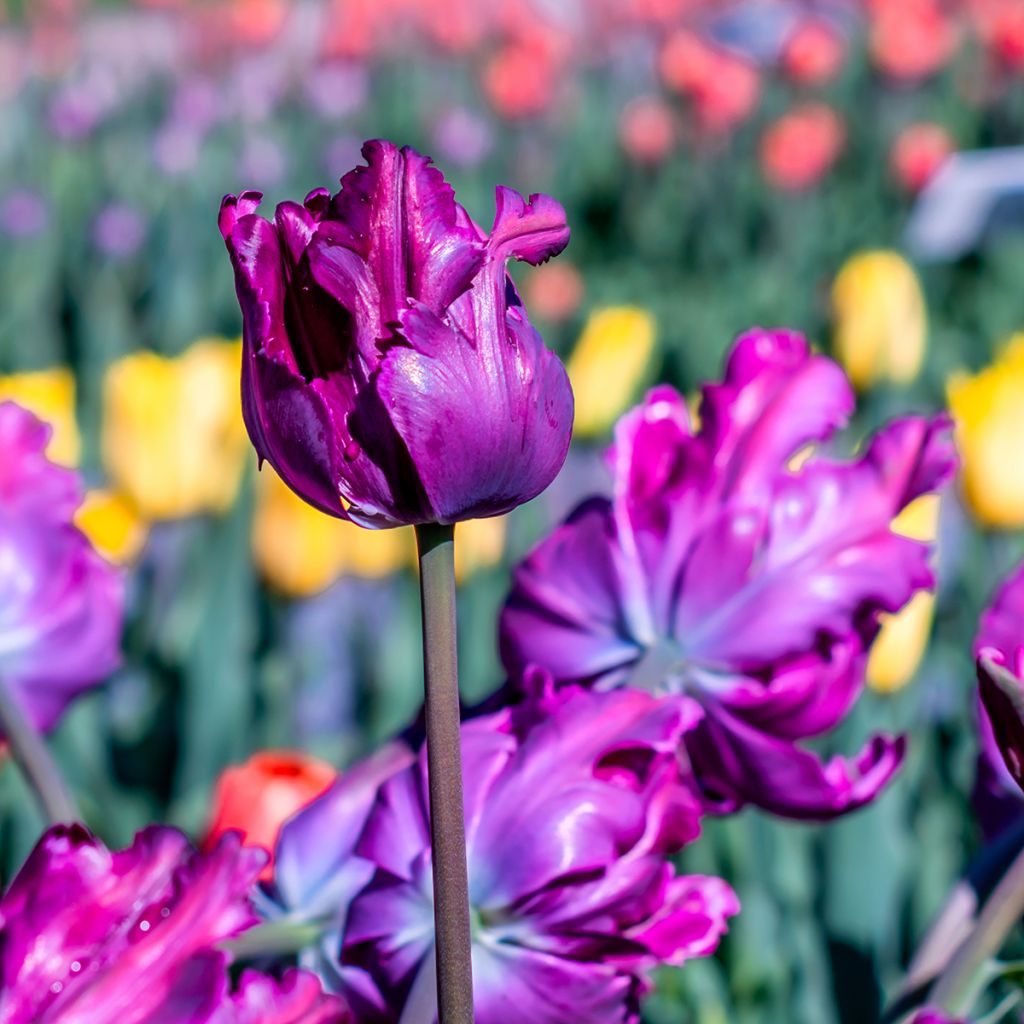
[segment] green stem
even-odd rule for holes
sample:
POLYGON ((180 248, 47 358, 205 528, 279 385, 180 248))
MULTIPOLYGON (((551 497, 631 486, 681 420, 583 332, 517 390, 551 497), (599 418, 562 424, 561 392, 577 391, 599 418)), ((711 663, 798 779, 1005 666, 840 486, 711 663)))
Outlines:
POLYGON ((470 906, 468 892, 462 776, 460 713, 457 665, 454 553, 454 526, 427 523, 416 528, 419 559, 423 635, 426 723, 433 872, 438 1024, 473 1024, 470 906))
POLYGON ((70 823, 80 820, 80 814, 56 763, 40 734, 25 713, 15 693, 0 680, 0 726, 23 775, 34 793, 42 811, 51 824, 70 823))
POLYGON ((1024 912, 1024 851, 1018 854, 985 903, 973 929, 956 951, 930 993, 928 1003, 953 1014, 966 1013, 977 994, 977 982, 987 961, 999 951, 1011 929, 1019 922, 1024 912))
POLYGON ((323 934, 327 926, 327 922, 277 920, 260 924, 223 943, 222 946, 238 959, 253 959, 266 956, 283 956, 294 955, 315 944, 323 934))

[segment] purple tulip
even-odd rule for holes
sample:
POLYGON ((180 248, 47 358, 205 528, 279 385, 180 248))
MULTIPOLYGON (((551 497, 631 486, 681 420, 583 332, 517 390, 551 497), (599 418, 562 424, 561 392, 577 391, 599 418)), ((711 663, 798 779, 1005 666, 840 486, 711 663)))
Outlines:
POLYGON ((106 562, 72 522, 82 496, 79 474, 49 462, 44 453, 51 429, 13 402, 0 404, 0 681, 12 689, 34 726, 45 731, 53 727, 72 698, 102 680, 118 666, 124 589, 122 574, 106 562))
MULTIPOLYGON (((701 714, 696 704, 685 697, 661 701, 634 690, 602 695, 571 689, 522 707, 471 720, 462 727, 470 898, 472 906, 475 1019, 480 1024, 527 1020, 534 1024, 622 1024, 639 1020, 637 1007, 651 967, 711 954, 739 906, 733 891, 719 878, 678 875, 665 858, 697 836, 699 808, 690 786, 681 778, 676 751, 681 736, 701 714)), ((357 895, 348 912, 342 947, 343 991, 365 1021, 394 1021, 413 1004, 429 1006, 433 995, 433 918, 426 760, 424 756, 384 782, 354 853, 377 867, 374 880, 357 895), (379 1000, 367 1003, 367 988, 345 988, 344 971, 358 968, 375 982, 379 1000)))
POLYGON ((239 834, 228 834, 209 855, 200 854, 174 829, 154 826, 139 833, 129 849, 111 853, 81 826, 54 826, 40 841, 0 902, 0 970, 4 991, 0 1014, 1 1024, 140 1024, 160 1020, 210 1024, 255 1021, 265 1024, 351 1024, 341 999, 322 995, 314 978, 292 973, 280 983, 251 973, 243 975, 238 993, 229 992, 228 955, 216 946, 256 922, 247 897, 267 857, 263 851, 241 847, 239 834))
POLYGON ((693 433, 685 400, 671 388, 659 387, 619 423, 610 457, 615 496, 586 502, 520 565, 500 624, 503 657, 513 680, 534 664, 550 671, 557 683, 584 683, 604 689, 624 683, 691 694, 703 707, 705 717, 683 740, 709 808, 728 813, 749 802, 788 818, 827 819, 870 801, 899 767, 904 739, 876 735, 856 757, 822 762, 797 741, 826 732, 843 719, 862 687, 866 651, 876 633, 879 613, 897 611, 916 590, 933 585, 928 546, 892 532, 891 521, 910 501, 944 484, 955 468, 949 420, 911 417, 893 422, 873 436, 856 458, 846 462, 815 455, 801 465, 795 458, 843 425, 855 402, 848 383, 836 363, 810 352, 804 339, 792 333, 756 331, 739 338, 728 360, 724 382, 704 388, 700 430, 693 433))
POLYGON ((489 237, 473 223, 431 161, 412 150, 375 140, 362 149, 368 164, 347 173, 335 197, 322 188, 310 193, 303 204, 282 203, 272 223, 257 215, 258 192, 225 197, 219 223, 233 262, 244 324, 243 411, 256 450, 302 498, 325 511, 370 526, 454 521, 503 513, 535 496, 551 481, 564 460, 571 433, 572 397, 565 370, 530 324, 504 266, 511 257, 538 264, 561 251, 570 237, 562 207, 544 195, 524 200, 515 190, 498 187, 496 219, 489 237))
POLYGON ((983 764, 990 766, 995 790, 1005 796, 1010 809, 1004 816, 1020 820, 1020 789, 1024 789, 1024 563, 999 588, 981 619, 974 649, 977 657, 980 701, 979 718, 983 764))

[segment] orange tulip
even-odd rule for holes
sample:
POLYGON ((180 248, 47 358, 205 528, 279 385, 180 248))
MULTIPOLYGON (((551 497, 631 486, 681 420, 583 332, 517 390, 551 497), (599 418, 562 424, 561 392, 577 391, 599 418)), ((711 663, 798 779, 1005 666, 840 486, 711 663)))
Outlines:
MULTIPOLYGON (((210 825, 203 842, 204 849, 211 849, 223 833, 232 830, 240 830, 247 845, 262 847, 272 854, 280 828, 287 820, 327 790, 337 778, 337 772, 330 764, 304 753, 291 751, 264 751, 255 754, 243 764, 226 768, 216 784, 210 825)), ((265 880, 272 878, 273 857, 260 875, 265 880)))

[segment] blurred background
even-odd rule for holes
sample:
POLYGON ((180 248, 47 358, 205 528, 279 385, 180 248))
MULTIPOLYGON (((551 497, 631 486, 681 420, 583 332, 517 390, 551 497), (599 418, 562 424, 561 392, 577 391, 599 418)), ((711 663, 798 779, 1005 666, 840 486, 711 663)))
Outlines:
MULTIPOLYGON (((979 614, 996 583, 1024 552, 1024 333, 1024 233, 1024 77, 1024 1, 1012 0, 871 0, 840 2, 684 0, 0 0, 0 398, 16 398, 55 424, 51 457, 82 468, 90 488, 80 523, 131 579, 124 669, 70 709, 53 740, 98 833, 116 845, 155 818, 203 835, 220 771, 263 748, 301 747, 341 767, 410 721, 420 706, 419 612, 410 536, 403 530, 373 534, 318 516, 257 467, 238 412, 240 318, 216 217, 221 194, 256 187, 273 203, 327 185, 357 163, 362 139, 381 135, 431 153, 477 221, 490 223, 495 182, 552 194, 566 206, 574 239, 558 261, 515 274, 534 323, 569 364, 579 403, 573 453, 552 490, 508 519, 460 525, 460 652, 466 701, 480 700, 502 681, 494 628, 512 564, 583 495, 607 486, 600 456, 616 416, 658 379, 690 392, 717 374, 731 337, 751 325, 796 327, 844 364, 862 396, 848 443, 897 412, 953 408, 964 465, 957 489, 906 528, 937 536, 941 590, 888 624, 870 665, 871 688, 853 716, 822 748, 851 751, 871 728, 908 731, 912 753, 900 778, 875 806, 829 827, 783 824, 753 812, 715 823, 684 858, 688 870, 722 873, 738 890, 744 910, 716 959, 664 972, 646 1010, 650 1024, 845 1024, 873 1021, 932 915, 981 842, 974 788, 977 746, 971 645, 979 614)), ((15 770, 0 770, 0 867, 7 878, 40 830, 15 770)))

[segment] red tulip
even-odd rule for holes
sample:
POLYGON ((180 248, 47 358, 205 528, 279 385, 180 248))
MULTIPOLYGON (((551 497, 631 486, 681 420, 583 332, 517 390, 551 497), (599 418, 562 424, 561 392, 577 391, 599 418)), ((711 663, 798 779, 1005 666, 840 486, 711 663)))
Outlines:
POLYGON ((899 0, 899 2, 879 2, 875 4, 871 16, 870 45, 875 62, 884 73, 895 79, 915 81, 933 74, 947 63, 957 44, 957 27, 935 0, 899 0))
POLYGON ((762 139, 760 153, 762 171, 766 179, 777 188, 788 190, 801 190, 811 187, 819 181, 833 164, 841 149, 845 138, 845 130, 839 115, 829 106, 817 102, 795 108, 769 126, 762 139))
POLYGON ((836 30, 827 23, 817 19, 806 19, 799 24, 786 40, 781 55, 781 64, 784 72, 791 81, 805 85, 820 85, 832 80, 838 72, 844 60, 845 50, 843 41, 836 30))
MULTIPOLYGON (((215 791, 210 826, 203 842, 204 850, 212 850, 221 834, 231 830, 241 831, 246 845, 262 847, 272 854, 280 828, 288 819, 323 793, 337 778, 337 771, 327 763, 304 753, 288 751, 266 751, 255 754, 244 764, 227 768, 220 776, 215 791)), ((259 877, 266 880, 272 878, 272 858, 259 877)))
POLYGON ((659 57, 660 73, 665 84, 688 97, 693 105, 700 126, 710 133, 726 133, 747 118, 755 108, 760 94, 760 80, 756 68, 745 58, 711 44, 692 32, 681 30, 669 37, 659 57))
POLYGON ((675 129, 671 109, 662 99, 652 96, 642 96, 634 99, 624 109, 620 119, 619 130, 620 141, 627 154, 637 163, 654 164, 660 163, 670 153, 675 142, 675 129))
POLYGON ((895 178, 905 189, 913 193, 919 192, 929 181, 955 148, 954 142, 944 127, 934 123, 923 122, 910 125, 901 131, 893 143, 890 153, 890 167, 895 178))

